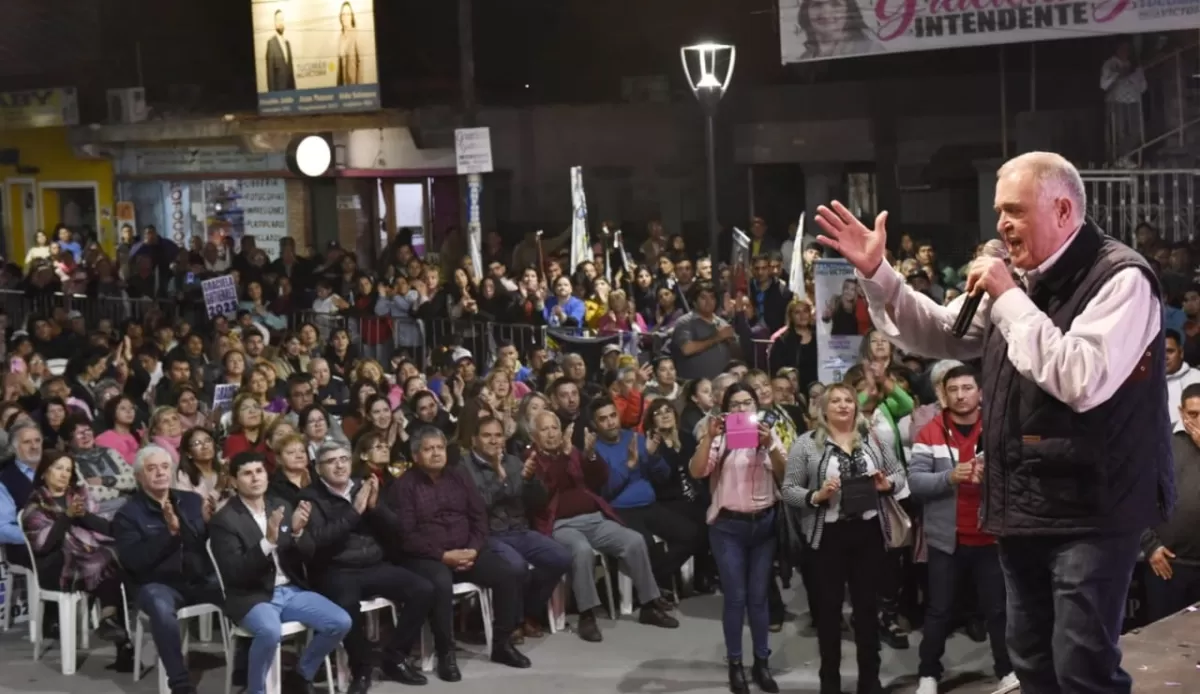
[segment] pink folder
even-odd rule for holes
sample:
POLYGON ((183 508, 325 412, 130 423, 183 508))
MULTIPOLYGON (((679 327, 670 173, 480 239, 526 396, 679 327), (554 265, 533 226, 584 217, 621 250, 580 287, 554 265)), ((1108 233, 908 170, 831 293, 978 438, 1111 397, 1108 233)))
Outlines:
POLYGON ((725 416, 726 445, 729 450, 742 449, 754 449, 758 447, 758 432, 757 415, 742 413, 730 413, 725 416))

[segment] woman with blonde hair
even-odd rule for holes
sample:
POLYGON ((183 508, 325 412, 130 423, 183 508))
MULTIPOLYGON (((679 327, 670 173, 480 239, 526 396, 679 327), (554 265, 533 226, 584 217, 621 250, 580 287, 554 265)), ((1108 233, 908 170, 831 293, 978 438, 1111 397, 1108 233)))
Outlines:
POLYGON ((880 662, 879 583, 886 552, 884 496, 892 496, 906 487, 905 472, 889 447, 879 445, 869 434, 869 425, 860 410, 857 391, 845 383, 830 385, 820 398, 814 430, 800 437, 790 451, 781 490, 784 503, 800 512, 801 533, 808 549, 811 592, 809 601, 817 632, 820 656, 820 693, 829 694, 841 692, 841 608, 848 585, 853 609, 853 628, 858 664, 858 693, 875 694, 882 691, 879 680, 880 662))
POLYGON ((172 455, 172 462, 177 465, 180 461, 180 445, 184 433, 180 416, 176 407, 164 406, 155 409, 150 419, 149 426, 149 431, 151 442, 162 447, 172 455))
POLYGON ((359 361, 354 370, 353 382, 369 382, 375 384, 378 393, 386 396, 389 400, 393 409, 400 406, 403 401, 403 389, 391 383, 385 376, 385 371, 378 361, 371 359, 364 359, 359 361))
POLYGON ((269 493, 288 502, 294 508, 299 501, 301 491, 310 485, 312 481, 309 462, 307 445, 304 436, 293 431, 279 437, 273 446, 271 453, 277 461, 275 469, 271 474, 269 482, 269 493))
POLYGON ((790 367, 797 370, 799 383, 810 383, 818 379, 818 359, 813 305, 805 299, 797 298, 788 305, 786 326, 774 336, 768 353, 769 373, 776 373, 785 368, 790 367))
POLYGON ((504 421, 506 434, 511 434, 515 427, 514 419, 516 415, 519 401, 514 391, 512 372, 506 369, 500 368, 491 370, 483 379, 486 392, 490 394, 494 413, 504 421))
POLYGON ((267 427, 264 433, 266 448, 267 467, 268 471, 273 471, 277 466, 279 448, 284 438, 293 434, 298 433, 295 424, 285 417, 276 417, 267 427))
POLYGON ((548 397, 538 392, 530 392, 519 402, 514 420, 515 430, 508 438, 506 446, 507 452, 524 460, 528 454, 528 449, 533 445, 532 440, 533 423, 537 415, 544 411, 552 411, 553 407, 548 397))
POLYGON ((618 289, 613 289, 608 296, 607 313, 600 317, 597 322, 596 328, 598 335, 612 335, 622 333, 647 332, 647 328, 644 318, 636 310, 625 291, 618 289))

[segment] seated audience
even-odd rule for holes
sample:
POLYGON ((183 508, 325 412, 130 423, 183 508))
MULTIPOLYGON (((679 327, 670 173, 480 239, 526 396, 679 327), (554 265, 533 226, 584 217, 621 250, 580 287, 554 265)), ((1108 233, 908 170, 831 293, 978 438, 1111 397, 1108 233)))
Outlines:
POLYGON ((138 610, 147 617, 157 653, 164 669, 171 694, 195 694, 183 652, 177 610, 187 606, 208 603, 222 605, 222 595, 206 551, 207 524, 216 508, 211 500, 190 492, 171 489, 173 467, 169 453, 156 446, 146 446, 137 453, 134 466, 139 487, 113 519, 112 526, 118 557, 125 571, 132 618, 138 610))
POLYGON ((352 619, 346 611, 320 594, 308 590, 295 536, 303 534, 310 512, 303 506, 294 509, 281 500, 267 495, 268 479, 264 455, 245 451, 230 462, 230 473, 237 495, 213 517, 209 528, 214 558, 224 585, 226 616, 253 635, 249 656, 246 691, 250 694, 264 694, 267 674, 281 640, 281 624, 290 621, 300 622, 313 631, 313 637, 285 681, 285 691, 311 694, 313 679, 324 660, 339 644, 352 627, 352 619))
POLYGON ((113 451, 96 445, 92 423, 80 414, 69 417, 63 428, 70 454, 74 459, 80 476, 88 487, 89 497, 97 503, 99 515, 111 518, 137 487, 132 468, 113 451))
POLYGON ((428 426, 413 436, 415 466, 391 485, 386 503, 399 518, 399 545, 402 565, 429 580, 434 588, 431 620, 439 679, 451 682, 462 680, 456 660, 453 627, 453 584, 462 580, 491 590, 494 621, 492 660, 511 667, 528 668, 531 662, 513 646, 511 638, 520 620, 520 597, 526 572, 517 572, 502 556, 486 547, 488 521, 482 498, 467 473, 455 467, 447 468, 446 436, 436 429, 428 426))
POLYGON ((409 570, 385 561, 383 543, 393 538, 399 523, 387 506, 378 504, 380 486, 375 478, 357 479, 351 476, 351 452, 341 444, 333 442, 321 445, 316 462, 319 481, 303 490, 299 507, 309 510, 309 520, 305 533, 295 540, 308 568, 308 574, 313 586, 353 616, 354 625, 347 636, 345 645, 351 670, 350 694, 365 694, 369 689, 374 666, 373 649, 366 633, 360 601, 383 597, 397 606, 396 624, 387 642, 381 646, 383 671, 391 679, 409 685, 423 685, 428 681, 410 661, 409 657, 431 608, 434 590, 429 581, 409 570))
POLYGON ((96 514, 96 504, 89 499, 86 486, 81 486, 73 459, 64 453, 48 451, 43 456, 34 474, 31 493, 25 507, 22 521, 36 564, 40 586, 44 591, 83 591, 97 599, 101 609, 101 622, 96 634, 103 639, 118 645, 118 663, 114 668, 128 673, 132 658, 132 646, 122 622, 121 607, 121 570, 113 544, 110 522, 96 514))
POLYGON ((678 622, 661 608, 660 595, 644 539, 639 533, 623 526, 618 516, 600 493, 608 482, 609 467, 596 453, 596 435, 586 431, 584 453, 573 447, 561 428, 558 416, 549 411, 536 416, 533 429, 535 475, 547 489, 549 500, 535 515, 535 528, 567 547, 572 555, 571 584, 579 614, 579 635, 584 641, 597 642, 603 639, 594 613, 600 602, 596 589, 595 551, 617 558, 632 578, 635 590, 643 605, 638 619, 643 623, 666 628, 678 628, 678 622))
POLYGON ((536 464, 531 455, 524 463, 518 458, 504 453, 503 423, 492 417, 486 417, 479 422, 469 460, 465 465, 482 497, 487 513, 490 533, 486 545, 507 560, 518 573, 527 573, 523 602, 524 623, 513 636, 515 642, 522 642, 526 636, 536 639, 544 634, 541 624, 550 597, 570 566, 571 556, 567 549, 550 538, 531 529, 527 517, 527 508, 543 508, 548 499, 545 485, 534 476, 536 464))

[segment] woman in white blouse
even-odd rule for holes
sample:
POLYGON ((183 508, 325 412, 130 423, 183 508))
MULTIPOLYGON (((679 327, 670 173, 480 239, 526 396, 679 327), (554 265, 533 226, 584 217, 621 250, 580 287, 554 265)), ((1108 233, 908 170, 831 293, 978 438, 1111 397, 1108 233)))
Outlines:
POLYGON ((878 582, 885 551, 881 497, 903 490, 907 480, 890 447, 881 445, 871 436, 869 426, 859 410, 857 392, 846 384, 830 385, 821 398, 814 429, 798 439, 791 449, 781 490, 784 503, 801 510, 801 531, 809 550, 812 592, 810 604, 817 630, 821 661, 819 673, 821 694, 841 693, 840 671, 841 649, 841 607, 848 584, 853 610, 853 624, 859 672, 858 694, 876 694, 882 691, 879 680, 880 642, 878 619, 878 582))

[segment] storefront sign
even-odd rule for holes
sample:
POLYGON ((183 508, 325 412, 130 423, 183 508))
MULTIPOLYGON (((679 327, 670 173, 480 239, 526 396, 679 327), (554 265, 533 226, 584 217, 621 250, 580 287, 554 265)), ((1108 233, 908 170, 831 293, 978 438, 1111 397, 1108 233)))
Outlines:
POLYGON ((781 49, 783 64, 876 54, 1085 37, 1109 34, 1138 34, 1200 27, 1200 0, 1084 0, 1079 2, 1050 0, 848 0, 836 7, 819 0, 780 0, 781 49))
POLYGON ((375 110, 380 108, 373 0, 345 0, 341 2, 326 0, 251 0, 256 81, 259 98, 259 112, 263 114, 320 113, 375 110))
POLYGON ((185 174, 219 174, 286 171, 285 155, 281 153, 261 153, 247 152, 235 145, 164 148, 139 148, 126 151, 117 161, 117 175, 122 176, 165 176, 185 174))
POLYGON ((282 179, 251 179, 239 181, 241 191, 240 204, 243 222, 243 235, 254 236, 257 247, 265 251, 270 258, 275 259, 279 257, 280 242, 288 233, 288 222, 286 181, 282 179))
POLYGON ((78 105, 76 90, 72 88, 50 88, 42 89, 0 93, 0 130, 9 130, 31 128, 74 126, 79 124, 78 105))

